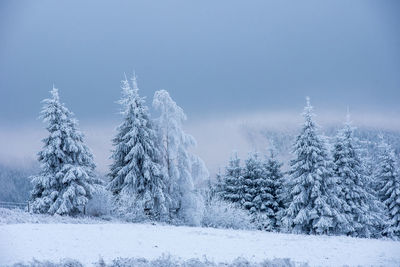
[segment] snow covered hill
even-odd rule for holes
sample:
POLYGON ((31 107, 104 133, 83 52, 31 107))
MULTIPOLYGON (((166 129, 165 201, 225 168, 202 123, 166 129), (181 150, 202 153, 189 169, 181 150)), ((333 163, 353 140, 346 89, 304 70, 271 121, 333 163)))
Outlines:
POLYGON ((168 226, 145 224, 123 224, 112 223, 108 224, 6 224, 0 225, 0 266, 13 264, 17 262, 28 261, 33 259, 57 261, 63 258, 75 259, 86 265, 90 266, 102 256, 106 263, 118 257, 142 257, 153 260, 163 254, 169 254, 184 259, 206 257, 210 260, 218 262, 229 262, 238 257, 243 257, 253 262, 259 262, 265 259, 282 258, 289 258, 298 263, 307 263, 313 266, 340 266, 344 265, 379 266, 400 266, 400 242, 385 240, 361 239, 345 237, 311 236, 273 233, 254 231, 226 230, 206 228, 168 226))

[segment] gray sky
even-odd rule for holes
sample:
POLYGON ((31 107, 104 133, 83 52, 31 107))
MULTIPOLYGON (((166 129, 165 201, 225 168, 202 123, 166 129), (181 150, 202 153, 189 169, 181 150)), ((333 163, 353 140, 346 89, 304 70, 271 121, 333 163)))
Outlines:
POLYGON ((237 112, 252 110, 283 110, 302 107, 306 94, 326 108, 344 108, 348 105, 365 109, 399 111, 400 89, 400 1, 211 1, 97 1, 5 1, 0 1, 0 94, 1 120, 35 120, 42 98, 47 97, 53 83, 58 87, 65 102, 80 118, 101 119, 115 116, 117 107, 114 102, 119 96, 119 82, 125 72, 136 70, 143 95, 151 97, 156 89, 166 88, 191 117, 202 113, 237 112))
MULTIPOLYGON (((339 0, 335 1, 108 1, 14 1, 2 0, 0 4, 0 119, 2 134, 14 136, 12 127, 43 127, 37 117, 41 106, 40 101, 48 96, 53 83, 59 88, 62 99, 81 121, 82 129, 90 123, 111 129, 109 137, 118 120, 116 100, 120 97, 120 82, 125 72, 130 73, 135 69, 138 76, 141 93, 150 100, 155 90, 165 88, 186 112, 193 126, 203 117, 211 118, 265 112, 300 112, 304 103, 304 97, 308 95, 319 111, 336 111, 342 115, 348 105, 357 113, 383 114, 397 118, 400 113, 400 1, 339 0)), ((32 133, 29 138, 42 135, 32 133)))

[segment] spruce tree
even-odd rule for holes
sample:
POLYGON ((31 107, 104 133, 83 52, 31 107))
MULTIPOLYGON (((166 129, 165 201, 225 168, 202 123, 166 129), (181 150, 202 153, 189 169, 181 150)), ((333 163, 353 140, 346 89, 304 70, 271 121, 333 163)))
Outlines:
POLYGON ((375 178, 377 182, 379 189, 378 193, 381 200, 386 206, 388 218, 388 223, 386 228, 384 231, 388 236, 395 235, 400 238, 400 180, 398 167, 396 163, 395 156, 394 152, 390 145, 384 142, 383 137, 379 146, 378 163, 375 178))
POLYGON ((235 152, 231 157, 228 165, 225 169, 225 173, 223 177, 223 195, 222 197, 226 200, 239 205, 243 205, 244 201, 243 184, 242 168, 240 165, 240 160, 235 152))
POLYGON ((32 204, 32 208, 34 212, 43 213, 65 215, 74 215, 83 211, 85 205, 92 196, 93 190, 93 186, 96 181, 94 173, 95 165, 93 161, 93 157, 90 151, 83 141, 83 134, 77 129, 78 123, 73 117, 73 113, 68 110, 64 104, 60 102, 58 90, 54 87, 51 92, 52 97, 43 101, 44 105, 41 112, 41 117, 47 125, 46 129, 49 133, 49 136, 43 140, 44 146, 42 150, 38 153, 40 165, 40 173, 32 177, 33 189, 31 194, 32 204))
POLYGON ((345 222, 341 224, 342 232, 352 236, 367 237, 374 235, 377 227, 382 224, 382 213, 375 197, 368 189, 368 178, 362 164, 358 150, 357 140, 354 136, 354 129, 351 124, 350 120, 348 115, 344 128, 338 132, 335 141, 333 151, 334 169, 334 173, 337 178, 337 187, 339 191, 339 197, 341 200, 341 212, 346 218, 345 222))
POLYGON ((209 180, 209 184, 210 192, 212 192, 212 194, 211 198, 217 197, 223 199, 225 194, 225 188, 223 176, 219 167, 217 174, 216 172, 216 176, 215 181, 213 181, 209 180))
POLYGON ((122 107, 123 122, 118 126, 116 135, 113 140, 112 163, 109 174, 110 181, 108 187, 112 192, 117 204, 119 197, 125 195, 129 196, 134 205, 143 207, 143 212, 151 219, 160 220, 164 220, 168 213, 169 198, 166 192, 164 180, 164 175, 159 160, 160 154, 157 148, 157 139, 155 130, 149 117, 148 109, 143 98, 139 97, 136 76, 131 79, 132 87, 126 78, 122 82, 122 97, 119 103, 122 107))
POLYGON ((281 217, 284 210, 284 193, 283 189, 284 183, 284 176, 281 170, 283 163, 279 162, 275 155, 275 151, 271 148, 269 156, 264 164, 265 175, 268 182, 268 188, 266 191, 270 194, 267 204, 268 210, 270 210, 269 219, 271 223, 271 229, 278 230, 281 226, 281 217))
POLYGON ((265 188, 264 171, 262 163, 257 153, 252 153, 246 161, 243 170, 243 185, 244 199, 245 201, 243 205, 248 210, 253 213, 266 210, 265 200, 265 196, 267 192, 265 192, 265 188))
POLYGON ((295 158, 291 161, 287 186, 288 188, 288 206, 284 213, 282 220, 287 230, 295 233, 318 234, 330 234, 338 231, 337 226, 341 218, 337 208, 339 202, 334 191, 335 181, 332 175, 331 163, 324 139, 318 134, 317 127, 313 119, 313 109, 307 97, 307 103, 303 114, 305 121, 302 129, 295 142, 293 151, 295 158))

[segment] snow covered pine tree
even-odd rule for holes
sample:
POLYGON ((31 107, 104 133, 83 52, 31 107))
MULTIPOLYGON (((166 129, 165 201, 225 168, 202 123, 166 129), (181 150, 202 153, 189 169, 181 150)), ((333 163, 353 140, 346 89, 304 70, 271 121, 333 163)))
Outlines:
POLYGON ((350 119, 348 114, 344 128, 338 132, 333 148, 334 172, 338 185, 339 197, 341 200, 341 213, 345 216, 346 220, 341 224, 342 233, 354 236, 363 237, 369 237, 375 232, 375 228, 383 224, 381 217, 383 214, 376 202, 377 199, 367 191, 368 182, 357 148, 357 141, 353 135, 354 129, 351 124, 350 119))
POLYGON ((264 163, 264 169, 265 175, 267 182, 267 188, 266 190, 270 196, 269 195, 268 201, 266 204, 269 211, 268 215, 270 223, 269 230, 279 230, 281 226, 281 217, 284 210, 284 193, 283 189, 284 183, 284 176, 281 170, 283 163, 279 162, 276 156, 275 150, 271 148, 269 156, 264 163))
POLYGON ((208 185, 207 193, 205 194, 209 197, 207 197, 207 201, 208 201, 214 198, 218 198, 223 199, 225 194, 224 175, 225 174, 222 174, 220 169, 219 168, 216 174, 215 179, 216 180, 211 180, 213 179, 209 178, 207 183, 208 185))
POLYGON ((242 168, 240 165, 240 160, 236 152, 231 156, 231 158, 228 165, 225 169, 225 173, 222 179, 221 197, 226 200, 231 202, 242 206, 245 202, 244 195, 244 182, 242 174, 242 168))
POLYGON ((382 138, 379 148, 378 160, 378 164, 375 176, 375 180, 377 181, 379 192, 379 196, 382 202, 386 205, 387 213, 389 220, 387 227, 384 231, 386 235, 390 236, 394 235, 400 238, 400 179, 398 166, 397 166, 394 152, 390 145, 385 142, 382 138))
POLYGON ((243 176, 244 184, 243 188, 245 201, 243 205, 247 209, 252 213, 261 211, 265 211, 266 206, 264 202, 265 200, 265 193, 264 189, 265 184, 264 177, 264 172, 262 162, 259 158, 258 153, 251 153, 245 163, 243 170, 243 176))
POLYGON ((132 79, 132 87, 126 78, 122 82, 122 99, 118 102, 122 107, 123 122, 117 127, 117 134, 113 140, 114 149, 111 157, 113 161, 109 172, 110 182, 108 188, 113 193, 117 210, 119 205, 127 205, 138 208, 148 218, 154 220, 164 220, 168 214, 169 197, 166 195, 165 178, 159 160, 160 155, 156 146, 157 142, 156 133, 150 120, 147 108, 144 99, 139 96, 136 78, 135 74, 132 79))
POLYGON ((269 171, 266 168, 266 163, 259 158, 258 153, 252 153, 246 161, 240 177, 240 192, 244 192, 244 200, 243 206, 251 212, 255 223, 259 229, 270 231, 274 229, 276 222, 276 216, 275 211, 278 205, 274 197, 275 183, 271 178, 269 171))
POLYGON ((331 163, 324 139, 318 134, 316 125, 313 120, 313 110, 308 97, 307 102, 303 115, 305 120, 303 127, 294 144, 294 150, 295 158, 290 163, 290 167, 287 188, 288 186, 288 206, 284 213, 282 220, 286 230, 296 233, 315 234, 331 234, 337 232, 338 223, 341 219, 337 209, 339 201, 335 193, 335 181, 332 176, 331 163))
POLYGON ((60 102, 59 97, 58 90, 54 87, 51 92, 52 98, 43 100, 44 105, 41 114, 41 118, 48 124, 47 129, 50 135, 43 140, 44 145, 43 150, 38 153, 40 165, 40 174, 32 177, 32 182, 34 187, 31 194, 32 204, 33 212, 65 215, 75 215, 82 212, 89 198, 91 198, 93 190, 93 185, 96 181, 94 177, 95 164, 93 162, 93 157, 90 151, 83 141, 83 135, 77 128, 77 121, 73 118, 73 114, 60 102))

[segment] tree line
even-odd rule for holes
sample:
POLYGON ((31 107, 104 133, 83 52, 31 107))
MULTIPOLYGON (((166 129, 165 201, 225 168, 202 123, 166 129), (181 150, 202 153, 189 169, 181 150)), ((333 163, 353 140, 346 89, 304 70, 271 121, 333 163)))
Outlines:
POLYGON ((200 210, 214 199, 223 200, 248 213, 257 227, 262 230, 312 234, 346 235, 364 237, 400 236, 400 182, 399 171, 393 150, 382 138, 376 167, 372 172, 366 167, 358 147, 358 141, 354 136, 354 129, 348 117, 343 129, 338 132, 332 145, 319 132, 313 117, 313 109, 308 99, 303 115, 304 123, 293 145, 293 156, 287 172, 282 171, 282 164, 273 149, 265 159, 257 153, 252 153, 242 166, 237 155, 233 154, 224 174, 218 174, 215 182, 210 182, 208 189, 204 186, 205 180, 209 180, 208 170, 201 158, 191 152, 191 148, 195 146, 195 139, 182 129, 187 116, 164 89, 154 93, 152 105, 159 114, 155 120, 151 117, 144 98, 140 97, 136 76, 122 81, 122 96, 119 102, 122 120, 112 141, 111 162, 106 184, 95 175, 95 166, 92 153, 86 144, 73 113, 60 100, 58 90, 53 88, 50 98, 43 101, 41 117, 47 125, 48 136, 43 141, 43 146, 38 155, 40 174, 32 176, 33 189, 31 193, 31 205, 34 212, 64 215, 75 215, 83 213, 85 206, 99 188, 111 193, 114 213, 130 214, 138 220, 144 219, 199 226, 200 210))
POLYGON ((279 231, 296 233, 311 234, 347 235, 361 237, 400 236, 400 183, 399 170, 393 149, 385 141, 382 136, 379 146, 378 156, 374 171, 369 172, 360 152, 359 143, 354 134, 355 129, 351 123, 349 114, 343 128, 339 130, 331 145, 319 132, 313 117, 313 109, 308 99, 303 113, 304 123, 293 145, 293 158, 289 163, 289 169, 286 173, 281 170, 283 164, 277 160, 274 150, 267 159, 262 159, 257 153, 251 154, 242 167, 236 153, 232 156, 224 174, 218 174, 216 183, 212 185, 214 194, 241 207, 250 211, 254 216, 254 220, 261 220, 261 228, 271 231, 279 231))

